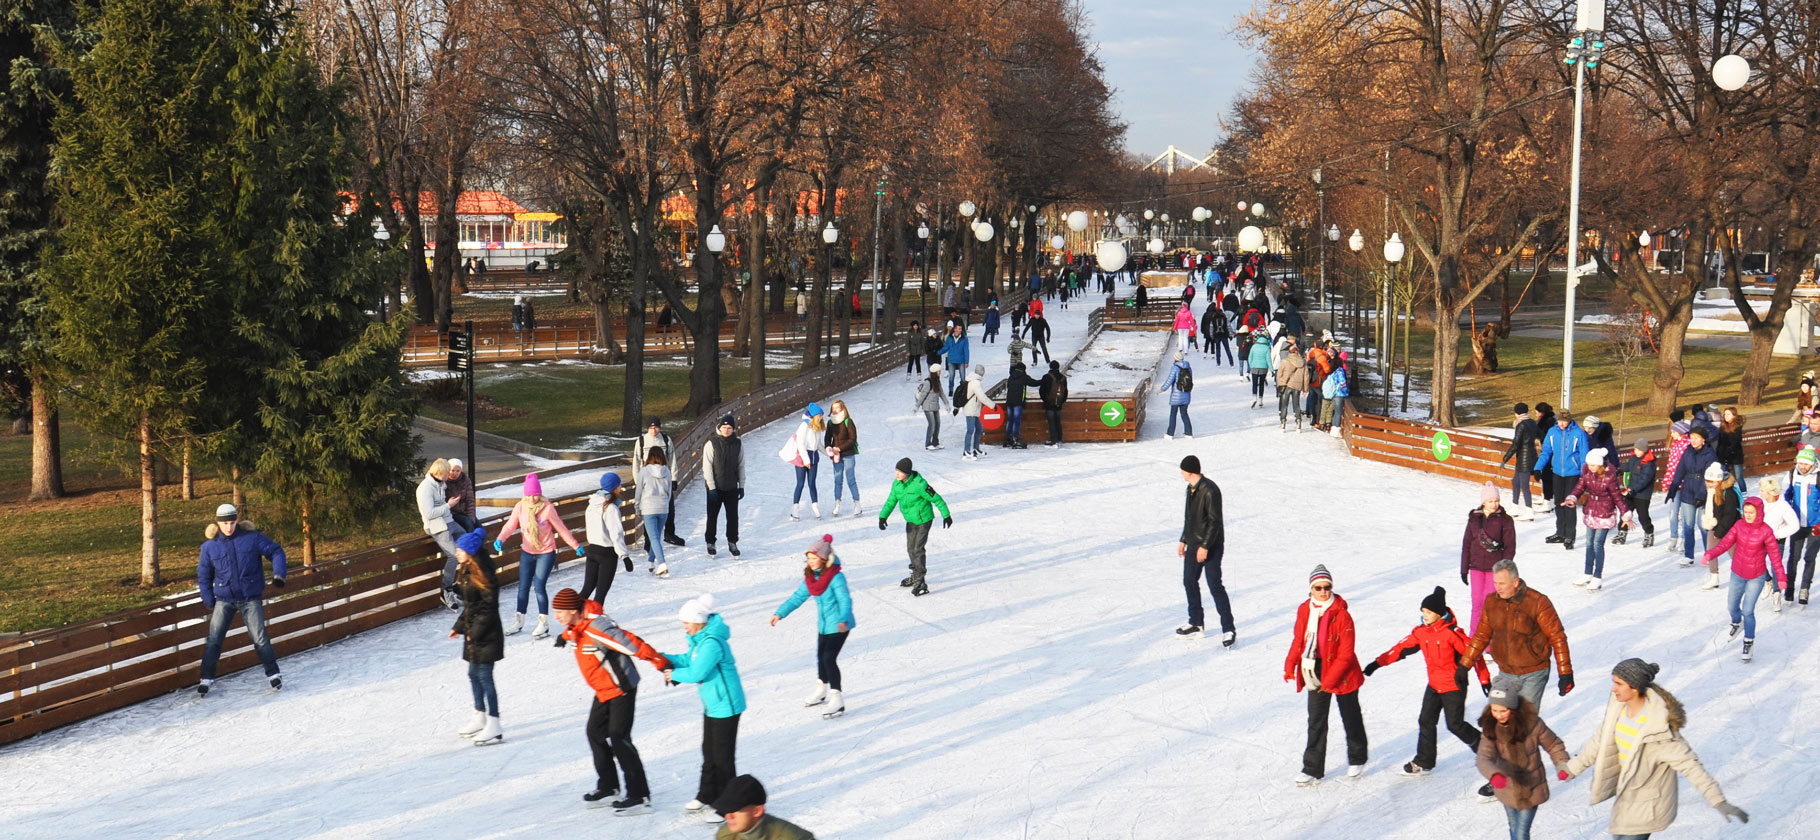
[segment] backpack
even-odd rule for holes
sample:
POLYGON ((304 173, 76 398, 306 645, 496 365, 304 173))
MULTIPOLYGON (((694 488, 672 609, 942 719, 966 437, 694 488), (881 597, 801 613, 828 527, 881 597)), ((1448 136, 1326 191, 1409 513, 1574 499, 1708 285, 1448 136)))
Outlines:
POLYGON ((923 380, 917 387, 915 400, 920 405, 929 396, 930 390, 930 384, 928 380, 923 380))
POLYGON ((1175 382, 1175 389, 1183 393, 1188 393, 1192 392, 1194 385, 1191 368, 1184 365, 1179 370, 1175 382))
POLYGON ((967 401, 968 397, 968 381, 964 378, 957 383, 951 395, 952 401, 952 405, 956 408, 963 407, 967 401))

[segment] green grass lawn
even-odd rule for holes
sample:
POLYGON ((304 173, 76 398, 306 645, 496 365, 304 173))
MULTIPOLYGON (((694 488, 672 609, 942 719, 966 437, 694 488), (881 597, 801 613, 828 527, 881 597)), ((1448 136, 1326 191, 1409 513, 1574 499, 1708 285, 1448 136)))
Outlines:
MULTIPOLYGON (((607 366, 583 364, 533 364, 529 365, 489 365, 477 370, 475 388, 498 404, 526 412, 522 417, 476 421, 479 429, 551 449, 618 449, 607 438, 618 434, 625 374, 624 365, 607 366)), ((646 362, 644 404, 646 413, 662 416, 667 426, 684 419, 680 412, 687 401, 690 369, 677 361, 646 362)), ((729 399, 748 391, 749 367, 745 359, 722 360, 721 373, 722 399, 729 399)), ((465 423, 465 416, 426 405, 422 415, 454 423, 465 423)), ((797 365, 770 368, 767 377, 772 382, 796 374, 797 365)))

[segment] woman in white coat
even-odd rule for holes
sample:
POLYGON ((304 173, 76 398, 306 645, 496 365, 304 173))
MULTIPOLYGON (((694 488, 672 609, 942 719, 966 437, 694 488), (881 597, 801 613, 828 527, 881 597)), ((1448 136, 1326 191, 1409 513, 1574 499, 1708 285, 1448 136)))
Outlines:
POLYGON ((790 518, 793 522, 800 520, 800 501, 806 483, 813 513, 817 520, 821 518, 816 480, 817 470, 825 444, 826 422, 823 409, 815 402, 806 407, 796 432, 784 443, 778 454, 779 458, 793 467, 796 479, 790 518))
MULTIPOLYGON (((1784 489, 1781 478, 1777 476, 1766 476, 1760 480, 1758 487, 1759 495, 1763 501, 1765 522, 1770 526, 1776 539, 1786 545, 1788 538, 1801 528, 1800 519, 1793 507, 1783 496, 1784 489)), ((1783 604, 1780 588, 1775 585, 1773 571, 1770 576, 1772 583, 1765 587, 1764 597, 1771 600, 1774 612, 1780 612, 1783 604)))

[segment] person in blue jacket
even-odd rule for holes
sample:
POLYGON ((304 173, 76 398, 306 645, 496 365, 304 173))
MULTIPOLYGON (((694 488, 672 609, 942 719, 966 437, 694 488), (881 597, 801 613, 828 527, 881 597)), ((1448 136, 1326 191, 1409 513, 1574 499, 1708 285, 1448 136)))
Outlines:
POLYGON ((1269 338, 1262 331, 1252 332, 1241 331, 1241 335, 1248 337, 1240 340, 1250 342, 1249 349, 1241 355, 1247 365, 1241 376, 1249 375, 1251 382, 1251 391, 1254 397, 1251 407, 1256 408, 1262 404, 1266 378, 1270 371, 1270 358, 1271 350, 1269 338))
POLYGON ((818 612, 818 684, 813 694, 803 702, 806 708, 825 704, 831 707, 823 714, 824 720, 844 715, 841 674, 837 662, 837 658, 856 622, 853 615, 852 602, 840 561, 832 549, 832 535, 825 534, 812 542, 805 552, 806 560, 803 580, 792 595, 781 604, 770 618, 771 627, 788 616, 807 600, 814 599, 818 612))
POLYGON ((1001 327, 1001 316, 996 299, 990 302, 983 316, 982 323, 984 333, 982 343, 994 343, 1001 327))
POLYGON ((730 630, 715 610, 712 594, 704 594, 684 604, 678 615, 689 638, 687 653, 663 653, 673 667, 663 673, 673 683, 696 683, 704 711, 702 748, 703 762, 697 795, 684 807, 689 811, 708 815, 713 822, 713 812, 705 809, 737 774, 735 763, 739 719, 746 707, 746 700, 729 642, 730 630))
POLYGON ((1705 472, 1710 465, 1716 462, 1716 451, 1709 441, 1715 434, 1705 425, 1692 425, 1687 436, 1688 444, 1669 479, 1664 500, 1679 506, 1681 530, 1681 543, 1684 556, 1679 565, 1692 566, 1695 558, 1694 539, 1696 532, 1700 535, 1702 552, 1709 541, 1708 532, 1700 525, 1701 509, 1706 500, 1705 472))
POLYGON ((958 326, 950 326, 950 331, 943 344, 944 365, 947 371, 947 390, 952 393, 957 377, 964 376, 970 361, 970 353, 969 342, 962 328, 958 326))
POLYGON ((281 688, 280 670, 274 650, 266 631, 262 597, 265 587, 264 558, 271 558, 273 571, 272 586, 282 589, 285 583, 286 554, 280 545, 261 533, 249 522, 240 522, 237 508, 231 504, 222 504, 216 510, 216 522, 205 529, 205 540, 201 545, 197 570, 198 589, 203 605, 210 613, 207 641, 204 648, 198 694, 206 696, 212 686, 223 641, 235 613, 242 616, 272 689, 281 688))
POLYGON ((1577 531, 1574 508, 1561 505, 1578 481, 1584 465, 1589 446, 1587 434, 1573 419, 1569 411, 1563 410, 1557 413, 1555 426, 1547 431, 1541 446, 1541 454, 1534 471, 1539 474, 1552 468, 1554 479, 1550 492, 1551 501, 1555 504, 1556 530, 1545 542, 1563 544, 1565 549, 1572 550, 1577 531))
POLYGON ((1170 411, 1165 437, 1173 437, 1175 433, 1176 417, 1180 416, 1184 430, 1184 437, 1192 438, 1192 425, 1188 413, 1188 407, 1191 401, 1192 372, 1183 352, 1178 349, 1174 354, 1172 365, 1164 383, 1158 388, 1158 393, 1169 392, 1169 401, 1170 411))

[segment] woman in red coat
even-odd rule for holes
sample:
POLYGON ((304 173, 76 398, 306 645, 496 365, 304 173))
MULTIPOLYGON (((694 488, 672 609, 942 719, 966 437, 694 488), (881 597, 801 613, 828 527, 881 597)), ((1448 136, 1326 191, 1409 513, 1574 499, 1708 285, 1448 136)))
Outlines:
POLYGON ((1298 692, 1308 688, 1308 732, 1302 772, 1297 778, 1298 785, 1309 786, 1318 783, 1324 775, 1330 698, 1337 699, 1346 736, 1349 778, 1361 775, 1368 756, 1367 738, 1357 694, 1364 680, 1354 649, 1355 629, 1345 601, 1333 591, 1332 577, 1324 565, 1316 565, 1310 577, 1310 598, 1299 607, 1295 628, 1285 665, 1285 681, 1294 683, 1298 692))

